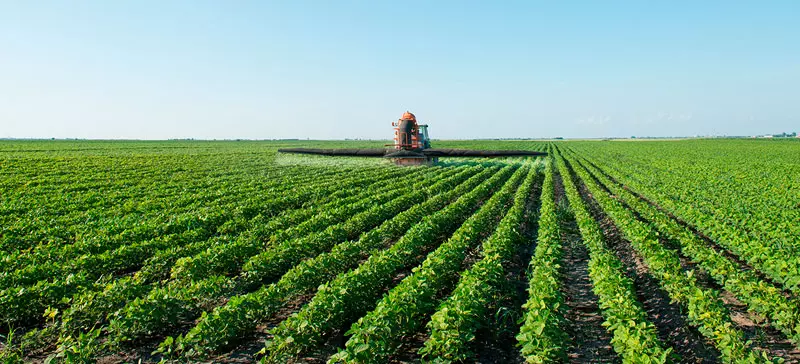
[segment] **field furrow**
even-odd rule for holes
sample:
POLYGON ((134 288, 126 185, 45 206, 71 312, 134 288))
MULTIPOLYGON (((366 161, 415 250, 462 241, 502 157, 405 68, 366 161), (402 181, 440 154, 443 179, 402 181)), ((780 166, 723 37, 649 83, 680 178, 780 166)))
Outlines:
MULTIPOLYGON (((583 169, 573 165, 574 170, 583 182, 591 196, 611 219, 610 223, 615 226, 636 251, 625 254, 630 256, 640 255, 645 269, 656 279, 672 300, 687 308, 687 321, 697 328, 708 339, 712 341, 725 361, 738 361, 757 362, 768 359, 766 353, 752 350, 744 338, 743 333, 735 328, 717 290, 701 286, 697 281, 696 274, 693 270, 684 271, 677 253, 661 245, 651 228, 635 219, 633 213, 614 200, 590 179, 583 169)), ((684 353, 696 357, 702 355, 693 349, 684 353)))
POLYGON ((672 348, 664 348, 658 337, 657 330, 647 315, 635 294, 633 281, 625 274, 623 264, 608 248, 600 227, 586 206, 566 163, 561 156, 557 156, 557 162, 567 196, 581 233, 582 239, 589 252, 589 275, 593 284, 593 291, 598 297, 601 310, 605 319, 604 324, 612 335, 611 342, 616 352, 621 356, 623 361, 635 361, 643 357, 652 362, 667 362, 672 348))
POLYGON ((285 321, 271 332, 274 337, 267 347, 268 352, 267 361, 281 361, 311 349, 315 345, 324 343, 326 337, 336 330, 342 328, 374 307, 383 287, 389 284, 399 270, 419 264, 425 257, 420 254, 434 249, 442 238, 451 234, 478 208, 481 202, 493 193, 504 180, 508 178, 516 168, 508 166, 444 209, 424 218, 423 222, 410 230, 395 244, 389 249, 373 256, 354 270, 338 277, 327 284, 320 287, 314 299, 299 312, 285 321))

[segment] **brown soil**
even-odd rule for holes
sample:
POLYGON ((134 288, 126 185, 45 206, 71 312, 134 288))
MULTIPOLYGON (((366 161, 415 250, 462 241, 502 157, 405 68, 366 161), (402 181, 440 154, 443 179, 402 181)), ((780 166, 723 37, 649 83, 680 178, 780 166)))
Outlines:
POLYGON ((421 361, 421 357, 418 353, 420 349, 424 347, 424 343, 428 340, 429 334, 425 327, 422 327, 419 331, 411 335, 404 337, 396 354, 390 359, 390 363, 395 364, 418 363, 421 361))
MULTIPOLYGON (((583 243, 574 217, 571 213, 560 220, 562 235, 563 251, 562 264, 562 293, 565 300, 566 308, 565 316, 567 325, 564 330, 569 334, 571 340, 566 351, 570 362, 574 363, 597 362, 620 362, 611 345, 611 336, 602 324, 604 320, 601 314, 597 297, 592 290, 592 285, 588 272, 588 251, 583 243)), ((555 199, 557 204, 567 204, 565 193, 560 174, 556 174, 554 180, 555 199)))
MULTIPOLYGON (((419 354, 419 350, 424 347, 424 343, 429 339, 429 333, 425 325, 429 320, 434 311, 422 317, 418 321, 423 322, 416 332, 412 334, 404 336, 401 341, 395 355, 390 359, 392 363, 417 363, 421 361, 421 357, 419 354)), ((465 271, 467 269, 480 259, 480 246, 470 248, 465 257, 462 267, 465 271)), ((457 280, 449 287, 437 293, 435 300, 440 302, 448 297, 457 284, 457 280)), ((401 280, 396 281, 390 287, 396 286, 401 280)), ((389 292, 389 286, 384 291, 389 292)), ((409 269, 405 274, 411 273, 409 269)), ((342 347, 345 347, 343 342, 342 347)))
MULTIPOLYGON (((423 348, 425 343, 429 338, 429 332, 423 323, 415 333, 403 337, 400 343, 396 354, 390 360, 391 363, 417 363, 421 361, 421 357, 418 351, 423 348)), ((466 255, 462 266, 463 270, 469 269, 474 263, 481 259, 480 250, 480 245, 470 249, 466 255)), ((436 300, 440 302, 447 298, 455 287, 457 280, 453 285, 437 293, 436 300)), ((427 323, 434 312, 432 312, 419 320, 422 322, 427 323)), ((391 286, 394 287, 396 283, 391 286)), ((388 292, 388 288, 385 290, 388 292)))
MULTIPOLYGON (((344 334, 352 327, 353 322, 348 322, 330 335, 326 343, 317 348, 312 352, 308 353, 303 357, 290 362, 305 363, 325 363, 329 357, 345 347, 347 339, 344 334)), ((427 339, 427 334, 421 333, 409 336, 401 344, 397 357, 392 359, 402 363, 407 362, 419 362, 419 356, 417 353, 427 339)), ((382 288, 382 294, 385 294, 400 283, 403 279, 412 273, 413 267, 406 267, 395 274, 390 284, 382 288)), ((452 234, 440 235, 435 239, 437 243, 432 245, 431 249, 419 252, 420 262, 423 261, 426 255, 437 248, 440 244, 448 238, 452 234)), ((467 254, 466 260, 475 259, 476 254, 474 249, 467 254)), ((479 208, 489 198, 487 197, 478 202, 479 208)), ((387 249, 397 241, 394 241, 386 247, 387 249)), ((363 259, 359 264, 363 263, 367 259, 363 259)), ((376 299, 375 306, 379 302, 376 299)))
MULTIPOLYGON (((525 270, 530 257, 531 247, 521 247, 513 262, 509 263, 507 292, 502 294, 504 301, 491 307, 490 312, 503 313, 498 315, 506 320, 489 323, 492 330, 481 329, 477 332, 474 346, 476 350, 476 356, 474 360, 481 363, 506 363, 523 362, 515 346, 516 340, 513 334, 507 330, 519 331, 508 327, 511 325, 516 326, 516 319, 521 313, 521 306, 523 302, 519 302, 518 296, 520 292, 526 294, 527 283, 525 279, 525 270)), ((418 351, 422 348, 429 337, 429 333, 425 326, 421 326, 417 333, 403 337, 396 355, 391 359, 391 363, 414 363, 422 361, 418 351)), ((462 266, 464 270, 468 269, 481 258, 479 245, 471 249, 466 255, 462 266)), ((438 292, 436 298, 440 302, 448 297, 458 282, 454 282, 453 286, 438 292)), ((538 211, 538 199, 528 206, 528 214, 532 211, 538 211)), ((532 194, 540 195, 541 183, 535 183, 532 194)), ((521 227, 523 234, 528 234, 533 227, 526 225, 521 227)), ((419 320, 426 323, 429 319, 431 314, 419 320)), ((498 222, 504 216, 496 216, 498 222)), ((481 236, 481 241, 489 236, 481 236)))
POLYGON ((236 342, 231 345, 232 350, 213 358, 208 362, 219 363, 248 363, 260 359, 258 352, 264 348, 267 341, 272 339, 272 335, 267 332, 274 328, 292 314, 298 311, 314 297, 315 291, 295 298, 282 307, 265 322, 261 324, 257 327, 256 331, 236 342))
MULTIPOLYGON (((720 285, 704 270, 698 265, 680 252, 678 242, 667 239, 664 235, 659 235, 658 239, 662 245, 669 247, 678 253, 683 270, 694 270, 697 283, 704 288, 721 291, 721 297, 724 304, 729 311, 733 322, 745 335, 746 339, 753 342, 753 348, 766 351, 770 356, 784 358, 788 363, 800 362, 800 351, 779 331, 769 326, 765 318, 754 313, 748 312, 747 305, 741 302, 731 293, 727 291, 720 285)), ((631 211, 639 221, 649 224, 651 223, 622 201, 618 201, 631 211)), ((595 179, 598 184, 605 189, 602 183, 595 179)))
POLYGON ((755 269, 737 255, 717 243, 708 236, 686 221, 678 217, 655 202, 637 192, 607 173, 590 161, 584 160, 582 162, 591 165, 601 172, 608 179, 631 193, 636 197, 646 202, 675 221, 701 239, 710 247, 732 261, 743 271, 750 271, 757 275, 759 279, 766 282, 780 290, 786 298, 797 298, 795 294, 790 291, 785 289, 782 285, 760 271, 755 269))
POLYGON ((656 327, 659 338, 665 345, 673 348, 674 352, 678 356, 674 361, 684 363, 716 363, 720 353, 696 329, 690 326, 679 305, 672 303, 668 295, 660 286, 658 282, 649 272, 648 268, 643 260, 624 237, 610 218, 605 214, 584 185, 579 180, 578 187, 590 211, 599 224, 609 247, 622 262, 626 270, 626 274, 634 281, 634 287, 637 298, 642 305, 649 319, 656 327))
POLYGON ((522 224, 519 228, 526 243, 520 245, 516 253, 512 259, 504 263, 504 268, 506 272, 506 279, 501 290, 500 299, 492 303, 489 310, 490 316, 488 325, 478 330, 474 346, 476 350, 475 361, 481 363, 525 363, 517 343, 516 336, 520 329, 519 322, 523 314, 522 307, 528 299, 528 284, 527 269, 535 247, 538 217, 541 204, 541 178, 535 181, 530 194, 535 197, 526 207, 526 214, 522 224))
POLYGON ((754 313, 748 312, 746 305, 737 299, 729 292, 723 290, 721 298, 730 311, 732 320, 736 325, 745 335, 746 339, 752 341, 754 349, 765 351, 772 357, 779 357, 785 359, 785 363, 800 363, 800 351, 779 331, 768 325, 765 318, 754 313))
MULTIPOLYGON (((344 348, 347 340, 345 334, 350 328, 353 322, 348 322, 329 335, 326 342, 310 351, 305 353, 303 357, 291 359, 289 363, 325 363, 331 355, 335 354, 338 350, 344 348)), ((425 334, 418 334, 409 337, 398 352, 402 353, 395 359, 399 362, 419 362, 417 352, 427 338, 425 334)), ((271 319, 269 324, 259 330, 264 336, 258 339, 261 344, 254 353, 263 348, 263 343, 271 339, 271 335, 267 331, 276 326, 294 312, 299 311, 302 306, 313 298, 313 294, 309 294, 306 298, 292 307, 286 307, 286 314, 281 314, 271 319)), ((386 294, 390 290, 395 287, 405 278, 412 273, 412 267, 406 267, 395 274, 390 283, 382 288, 382 294, 386 294)), ((420 261, 424 260, 425 256, 439 245, 435 244, 432 249, 419 252, 420 261)), ((440 243, 450 236, 444 235, 435 239, 440 243)), ((397 241, 393 241, 385 246, 386 250, 397 241)), ((468 254, 467 259, 477 254, 473 251, 468 254)), ((222 359, 229 354, 225 354, 218 359, 222 359)), ((359 265, 368 259, 360 260, 359 265)), ((482 204, 485 200, 478 202, 482 204)), ((376 299, 375 304, 379 303, 376 299)))

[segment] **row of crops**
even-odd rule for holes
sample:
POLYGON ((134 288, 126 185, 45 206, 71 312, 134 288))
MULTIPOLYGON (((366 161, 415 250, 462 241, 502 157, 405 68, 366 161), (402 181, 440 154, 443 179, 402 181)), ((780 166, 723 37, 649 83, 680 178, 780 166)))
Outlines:
POLYGON ((550 156, 535 159, 447 160, 435 167, 397 167, 376 161, 275 155, 276 147, 293 142, 8 142, 0 147, 2 202, 0 249, 0 358, 6 361, 97 362, 288 362, 375 363, 398 362, 794 362, 800 360, 800 316, 797 225, 800 201, 795 193, 800 164, 780 151, 800 144, 756 141, 616 142, 441 142, 454 147, 546 150, 550 156), (765 163, 748 153, 756 149, 775 158, 765 163))

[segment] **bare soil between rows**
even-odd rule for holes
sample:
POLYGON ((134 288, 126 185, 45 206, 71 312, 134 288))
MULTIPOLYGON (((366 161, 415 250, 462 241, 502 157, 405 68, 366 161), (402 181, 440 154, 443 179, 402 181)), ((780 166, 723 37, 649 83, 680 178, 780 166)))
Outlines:
POLYGON ((692 224, 675 215, 670 211, 664 208, 654 201, 634 190, 630 186, 626 185, 613 176, 604 171, 591 161, 584 159, 583 162, 588 163, 599 171, 613 183, 628 191, 636 197, 647 203, 659 211, 665 214, 680 225, 705 242, 710 247, 732 261, 743 271, 750 271, 757 275, 759 279, 768 283, 781 291, 784 296, 788 298, 796 298, 795 294, 785 288, 779 283, 759 270, 754 268, 734 253, 719 244, 692 224))
MULTIPOLYGON (((656 327, 659 339, 666 345, 672 347, 676 356, 675 361, 682 363, 717 363, 720 354, 712 344, 706 340, 698 330, 690 326, 680 306, 671 302, 669 296, 660 286, 658 281, 650 274, 647 266, 644 261, 622 234, 613 222, 600 207, 581 180, 573 174, 580 192, 592 215, 598 223, 604 235, 607 245, 622 262, 628 277, 633 280, 636 297, 642 305, 648 318, 656 327)), ((567 163, 571 172, 572 166, 567 163)))
POLYGON ((620 362, 611 345, 611 335, 602 324, 604 320, 600 311, 598 300, 592 289, 592 283, 588 273, 588 251, 582 241, 578 227, 573 215, 569 212, 561 175, 555 173, 554 178, 554 185, 555 201, 557 208, 562 209, 559 213, 559 221, 562 234, 561 239, 563 245, 561 288, 567 309, 565 313, 566 325, 565 329, 571 340, 566 351, 570 363, 600 362, 615 363, 620 362))
MULTIPOLYGON (((741 302, 731 293, 726 290, 719 284, 703 269, 680 251, 680 243, 667 238, 663 234, 659 234, 658 239, 661 244, 676 252, 679 257, 681 265, 684 271, 693 270, 698 283, 701 287, 721 292, 720 296, 725 306, 729 311, 732 322, 744 333, 746 340, 752 341, 754 349, 765 351, 772 357, 779 357, 785 359, 787 363, 800 362, 800 351, 779 331, 770 326, 764 317, 748 311, 746 304, 741 302)), ((650 221, 643 217, 623 201, 618 199, 621 204, 633 213, 638 220, 646 224, 651 225, 650 221)), ((589 171, 590 176, 595 179, 595 182, 614 198, 616 198, 601 181, 597 180, 593 173, 589 171)), ((676 217, 670 217, 677 221, 676 217)), ((706 236, 701 238, 708 240, 706 236)))
POLYGON ((501 288, 500 297, 491 304, 489 311, 492 315, 488 319, 488 324, 476 332, 476 356, 474 360, 479 363, 525 363, 517 344, 516 336, 520 329, 520 321, 523 315, 522 307, 527 300, 529 283, 527 275, 527 268, 535 248, 538 229, 538 217, 540 212, 541 202, 542 176, 540 175, 533 185, 529 193, 533 196, 528 203, 522 225, 519 229, 525 241, 518 248, 512 259, 503 264, 506 275, 506 280, 501 288))

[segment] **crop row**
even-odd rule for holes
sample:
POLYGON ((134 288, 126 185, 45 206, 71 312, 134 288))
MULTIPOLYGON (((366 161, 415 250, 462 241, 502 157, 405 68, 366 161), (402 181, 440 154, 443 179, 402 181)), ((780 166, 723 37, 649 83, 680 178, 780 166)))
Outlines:
POLYGON ((8 272, 14 276, 24 274, 31 275, 13 282, 17 285, 32 281, 41 276, 52 276, 52 273, 37 274, 40 264, 53 264, 52 258, 56 257, 67 262, 82 255, 99 254, 112 249, 135 242, 162 237, 183 232, 192 228, 208 225, 209 218, 203 215, 220 216, 221 222, 240 216, 246 219, 260 214, 269 215, 279 212, 286 208, 297 207, 350 185, 363 186, 373 183, 375 178, 390 178, 398 176, 398 172, 387 169, 377 174, 358 175, 342 180, 320 185, 304 185, 285 187, 276 186, 273 190, 264 190, 252 197, 242 199, 242 196, 229 196, 219 201, 215 201, 216 206, 194 211, 191 207, 184 213, 173 216, 159 223, 138 225, 136 229, 128 229, 110 239, 105 239, 103 235, 61 246, 42 245, 31 251, 19 251, 4 258, 4 271, 29 269, 33 272, 8 272))
MULTIPOLYGON (((21 285, 33 283, 43 278, 78 272, 92 266, 96 266, 96 262, 91 260, 89 253, 102 254, 106 252, 96 251, 85 252, 78 249, 92 249, 92 247, 83 247, 71 246, 69 250, 61 249, 49 252, 43 252, 43 254, 65 258, 78 255, 78 259, 65 262, 61 261, 49 261, 42 264, 37 264, 29 258, 28 266, 14 272, 10 272, 3 276, 3 282, 7 285, 21 285), (65 271, 57 271, 61 268, 65 271)), ((242 201, 233 201, 227 204, 214 207, 213 214, 219 216, 210 220, 206 217, 203 227, 208 227, 211 233, 215 229, 219 232, 225 233, 232 228, 231 223, 240 223, 242 219, 258 217, 264 218, 291 207, 292 203, 283 198, 274 198, 275 194, 265 193, 263 198, 252 202, 255 206, 249 210, 241 207, 242 201)), ((376 179, 393 178, 393 174, 378 175, 361 177, 337 182, 330 186, 325 185, 314 187, 318 189, 338 189, 346 186, 355 187, 366 186, 373 183, 376 179)), ((160 239, 170 238, 184 231, 177 230, 172 232, 168 231, 163 234, 160 239)), ((106 241, 102 248, 113 253, 113 245, 120 243, 106 241)), ((140 243, 146 244, 159 242, 158 238, 140 243)), ((197 223, 187 222, 190 226, 199 227, 197 223)), ((132 244, 129 240, 123 247, 128 248, 132 244)), ((183 225, 186 231, 186 224, 181 222, 176 225, 183 225)), ((198 213, 196 212, 192 218, 197 219, 198 213)), ((279 195, 288 191, 280 191, 279 195)))
POLYGON ((127 187, 119 189, 114 186, 88 188, 82 192, 50 191, 26 191, 29 195, 38 196, 39 200, 31 201, 30 206, 16 206, 17 213, 7 212, 3 219, 3 235, 0 241, 0 251, 11 253, 17 250, 34 249, 49 249, 84 239, 149 239, 162 233, 156 228, 165 216, 182 214, 213 203, 221 204, 236 200, 243 206, 255 192, 274 191, 278 193, 293 186, 312 182, 322 184, 333 182, 337 176, 333 173, 311 173, 289 169, 275 169, 266 174, 265 182, 249 183, 246 177, 238 175, 217 179, 210 183, 205 179, 171 180, 172 183, 154 188, 146 176, 137 177, 144 182, 140 188, 127 187), (75 199, 90 199, 97 202, 89 206, 75 199), (55 197, 50 201, 41 199, 41 197, 55 197), (151 228, 150 233, 142 229, 151 228))
POLYGON ((560 361, 566 359, 565 346, 568 339, 564 331, 564 298, 560 290, 560 264, 562 253, 560 228, 554 198, 554 177, 555 161, 551 157, 547 163, 542 189, 536 248, 529 264, 529 274, 528 299, 524 306, 524 320, 517 337, 522 355, 528 363, 540 363, 560 361))
POLYGON ((375 309, 358 320, 346 334, 351 336, 346 343, 345 349, 331 359, 335 362, 385 362, 395 352, 398 343, 404 336, 412 332, 422 325, 423 321, 436 307, 436 295, 455 281, 462 267, 468 251, 494 230, 498 221, 497 217, 501 216, 530 168, 524 167, 518 169, 494 195, 457 229, 449 239, 426 257, 425 261, 380 300, 375 309))
POLYGON ((424 217, 421 222, 413 227, 396 243, 388 249, 373 255, 357 268, 341 275, 324 285, 320 286, 314 298, 297 313, 285 320, 271 332, 275 336, 265 349, 270 353, 264 360, 282 362, 286 357, 298 354, 323 342, 331 332, 356 319, 374 307, 382 289, 390 284, 394 276, 401 270, 419 264, 424 256, 420 253, 432 251, 440 237, 452 234, 479 206, 481 201, 491 195, 500 184, 509 177, 516 167, 507 166, 453 203, 433 214, 424 217))
MULTIPOLYGON (((313 291, 318 286, 356 266, 359 260, 367 258, 372 252, 382 248, 388 243, 397 239, 410 228, 419 221, 419 216, 431 214, 443 208, 459 196, 467 193, 495 170, 491 168, 484 169, 478 174, 478 167, 473 167, 460 174, 421 189, 422 202, 386 221, 377 228, 365 233, 356 241, 348 241, 337 245, 329 252, 323 253, 312 259, 305 260, 291 269, 279 280, 272 284, 263 286, 255 292, 234 297, 223 306, 218 307, 208 314, 204 313, 195 327, 190 330, 186 335, 175 340, 176 346, 173 350, 181 351, 187 356, 205 355, 229 344, 246 333, 255 330, 256 325, 273 315, 289 301, 303 294, 313 291)), ((169 339, 164 344, 171 344, 169 339)))
POLYGON ((430 332, 429 337, 420 352, 425 360, 442 361, 466 361, 472 356, 471 346, 474 342, 477 330, 488 323, 486 319, 493 297, 499 296, 506 277, 505 267, 519 249, 525 238, 522 230, 529 222, 529 208, 531 201, 537 197, 532 194, 534 183, 541 174, 538 163, 521 184, 514 195, 513 205, 503 218, 495 232, 482 243, 479 259, 471 268, 463 272, 456 287, 448 298, 441 303, 427 325, 430 332))
POLYGON ((715 215, 718 221, 739 232, 744 233, 752 239, 797 251, 800 247, 800 242, 797 238, 800 230, 793 222, 800 219, 800 212, 796 207, 800 200, 800 196, 790 193, 799 187, 797 180, 800 170, 792 157, 799 149, 797 143, 760 143, 753 141, 703 141, 703 148, 697 148, 696 143, 680 143, 667 148, 659 143, 633 148, 613 148, 615 155, 611 160, 624 162, 622 168, 632 167, 653 174, 668 172, 670 177, 658 189, 676 201, 701 202, 694 206, 703 212, 715 215), (686 182, 691 182, 690 188, 686 186, 686 182))
MULTIPOLYGON (((182 255, 189 255, 207 249, 202 246, 214 246, 227 243, 225 236, 219 237, 161 251, 155 256, 149 259, 141 271, 137 272, 136 276, 116 279, 108 283, 100 282, 90 289, 80 293, 73 298, 61 317, 62 321, 58 328, 50 326, 41 331, 28 333, 33 335, 32 341, 41 341, 42 337, 47 338, 54 335, 54 330, 61 331, 60 337, 68 339, 81 330, 87 330, 106 321, 105 316, 114 312, 126 303, 147 295, 152 288, 151 284, 156 280, 166 278, 171 266, 170 262, 174 262, 182 255)), ((215 287, 213 283, 220 283, 225 281, 218 279, 207 282, 201 282, 192 287, 188 287, 186 291, 197 291, 199 300, 203 300, 199 293, 204 293, 209 296, 208 290, 215 287)), ((271 220, 264 220, 262 215, 249 223, 257 228, 247 231, 243 234, 252 239, 260 239, 257 232, 264 233, 258 225, 267 224, 271 220)), ((367 194, 391 188, 379 181, 360 193, 367 194)), ((432 178, 444 175, 460 173, 455 170, 437 170, 433 169, 428 172, 432 178)), ((359 189, 346 189, 351 194, 359 189)), ((287 211, 284 215, 280 215, 277 219, 286 214, 292 215, 291 211, 287 211)), ((237 233, 234 229, 228 233, 237 233)), ((416 181, 420 176, 413 176, 416 181)))
MULTIPOLYGON (((152 253, 174 246, 207 239, 214 234, 214 228, 225 219, 226 212, 221 210, 213 219, 207 220, 208 224, 192 230, 158 239, 127 245, 101 254, 85 255, 71 261, 52 261, 47 264, 32 266, 27 269, 14 272, 4 278, 18 284, 53 275, 53 280, 42 280, 32 286, 19 285, 3 290, 0 294, 0 302, 4 303, 0 317, 11 322, 23 322, 39 316, 47 306, 69 303, 63 300, 81 288, 91 285, 98 278, 111 272, 119 271, 142 264, 152 253)), ((369 183, 369 177, 363 177, 355 183, 369 183)), ((271 204, 279 210, 291 207, 271 204)))
POLYGON ((589 275, 592 281, 594 293, 598 296, 600 308, 605 319, 604 325, 612 335, 611 341, 615 351, 620 355, 623 361, 631 363, 638 362, 665 363, 668 359, 672 348, 664 349, 658 338, 655 327, 648 319, 640 303, 637 301, 633 286, 633 281, 625 275, 621 261, 606 247, 600 227, 588 210, 562 157, 558 155, 557 160, 558 168, 571 209, 576 219, 583 241, 589 251, 589 275))
POLYGON ((646 224, 636 219, 633 213, 602 190, 577 161, 572 159, 573 169, 581 178, 593 197, 614 222, 634 248, 642 257, 653 275, 669 295, 671 299, 687 308, 689 322, 696 326, 703 335, 713 342, 726 362, 758 362, 767 357, 760 358, 759 354, 750 350, 741 331, 735 328, 730 319, 730 315, 719 297, 719 291, 700 287, 693 270, 684 271, 677 253, 664 247, 658 240, 656 231, 646 224))
MULTIPOLYGON (((621 159, 620 154, 609 156, 594 151, 603 167, 622 177, 621 181, 635 189, 675 215, 695 226, 702 232, 740 257, 753 267, 766 274, 794 293, 800 293, 800 231, 794 223, 800 216, 796 213, 797 197, 791 191, 791 186, 796 179, 789 164, 763 166, 763 162, 749 162, 740 151, 727 158, 703 156, 709 160, 697 166, 689 165, 679 158, 644 159, 651 154, 636 153, 636 159, 630 158, 621 159), (697 176, 713 176, 709 178, 697 178, 697 176)), ((759 156, 759 160, 765 160, 764 156, 759 156)), ((769 153, 770 149, 759 152, 769 153)))
POLYGON ((585 167, 595 171, 594 177, 635 211, 651 222, 652 227, 663 233, 680 244, 681 251, 688 256, 708 273, 723 287, 748 305, 748 309, 767 317, 772 325, 786 334, 796 345, 800 340, 800 302, 793 298, 786 297, 780 289, 761 279, 752 271, 740 269, 738 265, 719 251, 710 247, 699 237, 667 215, 607 178, 602 172, 589 163, 580 163, 585 167))
POLYGON ((427 178, 415 178, 413 183, 401 183, 399 188, 395 188, 383 193, 371 195, 353 204, 341 206, 314 217, 303 229, 295 230, 293 235, 287 236, 288 240, 267 246, 265 250, 268 254, 259 255, 260 270, 254 271, 252 266, 245 266, 243 274, 244 279, 238 280, 213 276, 190 282, 173 281, 165 286, 155 288, 144 297, 135 299, 114 315, 109 325, 109 332, 118 343, 161 331, 184 319, 192 319, 212 307, 207 306, 219 298, 240 290, 243 284, 248 286, 280 276, 303 259, 313 258, 317 254, 327 250, 331 245, 354 237, 418 202, 410 192, 428 182, 427 178))
MULTIPOLYGON (((310 231, 318 231, 323 230, 333 221, 352 216, 358 211, 338 208, 358 202, 359 211, 374 204, 372 195, 397 188, 396 183, 382 185, 376 189, 368 189, 366 194, 358 194, 345 198, 336 198, 320 201, 320 205, 310 208, 293 210, 288 213, 280 215, 258 228, 260 235, 269 237, 266 242, 243 236, 230 243, 214 246, 196 255, 179 259, 173 268, 171 274, 173 279, 188 281, 200 279, 216 274, 229 274, 238 270, 247 259, 264 251, 265 246, 279 245, 296 238, 305 235, 310 231)), ((427 174, 413 177, 417 179, 429 177, 446 179, 460 169, 438 171, 433 175, 427 174)))
MULTIPOLYGON (((209 206, 237 203, 229 209, 247 215, 263 196, 277 196, 309 183, 314 183, 313 174, 303 172, 287 174, 270 174, 275 179, 261 183, 249 183, 245 180, 235 183, 223 181, 197 186, 191 184, 162 195, 131 196, 119 205, 108 207, 102 206, 86 211, 76 211, 70 214, 51 216, 47 207, 41 207, 43 213, 18 219, 6 229, 3 241, 24 248, 20 251, 10 250, 14 264, 8 265, 4 271, 27 264, 44 253, 44 260, 52 253, 71 254, 71 245, 83 246, 90 242, 125 244, 130 242, 150 239, 184 229, 191 224, 192 214, 209 206), (282 179, 288 180, 288 184, 280 183, 282 179), (37 234, 36 229, 43 230, 37 234)), ((338 182, 334 176, 323 176, 318 183, 324 185, 338 182)), ((105 191, 96 191, 102 196, 105 191)))

